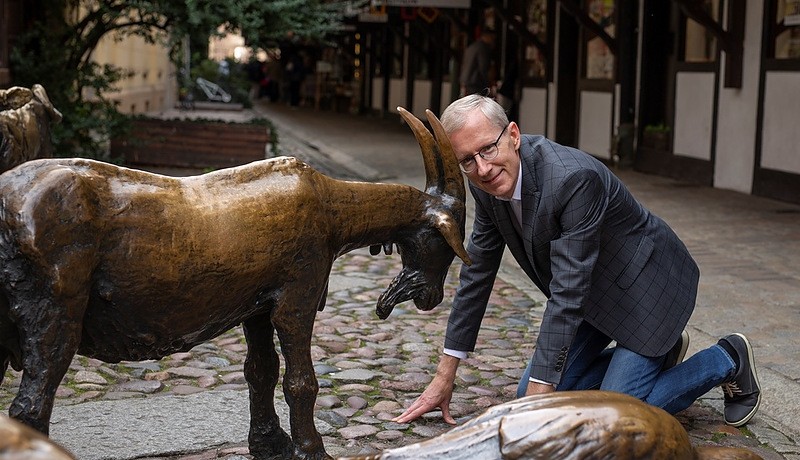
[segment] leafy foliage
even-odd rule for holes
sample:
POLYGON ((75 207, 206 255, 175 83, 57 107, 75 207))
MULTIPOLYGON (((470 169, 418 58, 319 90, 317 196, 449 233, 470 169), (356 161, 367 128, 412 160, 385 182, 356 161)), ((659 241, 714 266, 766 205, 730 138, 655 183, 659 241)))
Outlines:
POLYGON ((31 87, 35 82, 44 85, 53 103, 64 115, 64 120, 53 129, 55 152, 61 156, 81 156, 109 160, 104 144, 109 137, 121 134, 125 127, 125 118, 119 114, 112 97, 118 83, 129 75, 125 69, 99 65, 92 61, 92 53, 104 37, 113 36, 117 41, 135 35, 150 43, 159 43, 169 48, 176 64, 186 38, 193 42, 207 42, 221 24, 229 30, 240 30, 250 45, 256 47, 274 46, 291 31, 306 41, 318 41, 339 27, 345 3, 316 0, 238 0, 230 1, 208 0, 38 0, 40 15, 31 28, 22 36, 10 56, 15 85, 31 87))

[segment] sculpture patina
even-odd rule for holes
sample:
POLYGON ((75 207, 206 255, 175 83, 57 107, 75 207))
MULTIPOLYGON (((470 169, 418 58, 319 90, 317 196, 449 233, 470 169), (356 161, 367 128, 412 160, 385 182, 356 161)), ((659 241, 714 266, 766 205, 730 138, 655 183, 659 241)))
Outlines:
POLYGON ((64 449, 37 431, 4 415, 0 415, 0 460, 74 460, 73 456, 64 449))
POLYGON ((757 460, 762 458, 751 451, 742 448, 707 446, 693 447, 687 433, 678 420, 666 412, 625 394, 601 391, 571 391, 530 396, 492 407, 473 419, 443 434, 419 443, 385 451, 376 455, 343 458, 339 460, 570 460, 595 459, 632 460, 645 459, 696 460, 757 460))
POLYGON ((0 90, 0 173, 10 169, 26 161, 37 158, 49 158, 52 154, 52 147, 50 141, 50 124, 60 122, 62 117, 59 111, 53 107, 43 87, 37 84, 30 89, 19 87, 13 87, 6 90, 0 90))
POLYGON ((250 391, 250 451, 257 458, 328 459, 312 419, 318 386, 309 352, 316 311, 324 308, 330 271, 335 258, 358 247, 397 248, 404 267, 377 302, 377 315, 386 319, 395 304, 411 299, 422 310, 432 309, 442 301, 444 280, 455 254, 468 263, 463 244, 465 219, 465 188, 451 145, 434 114, 426 112, 436 137, 415 116, 399 108, 420 143, 427 179, 425 192, 406 185, 339 181, 328 177, 295 159, 282 157, 186 178, 168 177, 85 159, 47 159, 28 161, 0 177, 0 363, 23 371, 19 391, 8 410, 11 416, 47 435, 56 390, 76 352, 108 362, 154 359, 193 347, 243 323, 248 349, 244 370, 250 391), (291 437, 281 428, 273 401, 280 365, 274 341, 276 333, 286 365, 282 386, 290 412, 291 437))

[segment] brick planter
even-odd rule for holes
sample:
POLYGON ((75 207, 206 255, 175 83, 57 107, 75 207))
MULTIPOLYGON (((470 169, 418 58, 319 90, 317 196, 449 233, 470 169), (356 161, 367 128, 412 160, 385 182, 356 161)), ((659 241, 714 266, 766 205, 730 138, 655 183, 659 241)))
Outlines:
POLYGON ((263 124, 230 123, 207 121, 185 121, 148 119, 132 121, 130 134, 125 138, 111 140, 111 154, 115 157, 122 157, 127 165, 190 168, 223 168, 235 166, 266 158, 268 156, 270 137, 268 126, 263 124))

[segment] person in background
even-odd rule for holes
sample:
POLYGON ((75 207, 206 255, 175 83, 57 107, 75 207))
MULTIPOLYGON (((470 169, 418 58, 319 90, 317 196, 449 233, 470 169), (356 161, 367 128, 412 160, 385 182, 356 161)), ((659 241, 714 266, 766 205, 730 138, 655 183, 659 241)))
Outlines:
POLYGON ((460 77, 461 96, 473 94, 490 94, 495 84, 494 79, 493 56, 495 41, 495 32, 490 29, 483 29, 478 40, 474 42, 465 49, 463 56, 460 77))
POLYGON ((506 245, 529 278, 548 298, 532 356, 519 382, 517 397, 558 391, 600 389, 628 394, 674 414, 688 407, 699 397, 720 384, 724 392, 724 421, 738 427, 752 419, 760 404, 761 394, 751 344, 743 334, 732 334, 683 361, 690 336, 684 330, 695 306, 700 271, 684 244, 667 224, 640 204, 604 164, 585 152, 560 145, 542 136, 522 134, 515 122, 510 122, 501 106, 489 97, 473 95, 456 100, 442 113, 441 120, 475 200, 474 225, 467 249, 473 264, 461 266, 460 281, 449 316, 443 352, 435 376, 423 393, 394 421, 407 423, 438 407, 447 423, 455 424, 449 409, 459 362, 473 351, 506 245))

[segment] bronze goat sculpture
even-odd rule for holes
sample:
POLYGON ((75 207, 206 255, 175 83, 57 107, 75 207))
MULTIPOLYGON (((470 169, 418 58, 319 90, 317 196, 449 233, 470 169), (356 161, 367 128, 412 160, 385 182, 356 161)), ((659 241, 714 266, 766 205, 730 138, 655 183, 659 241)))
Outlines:
POLYGON ((50 140, 50 123, 60 123, 62 117, 61 113, 53 107, 43 87, 37 84, 30 89, 19 87, 13 87, 6 90, 0 90, 0 174, 28 160, 39 158, 49 158, 52 153, 52 146, 50 140))
POLYGON ((407 185, 348 182, 328 178, 296 159, 282 157, 187 178, 172 178, 83 159, 50 159, 30 161, 0 176, 0 362, 23 371, 20 388, 8 411, 11 416, 47 434, 56 390, 75 353, 109 362, 151 359, 193 347, 243 323, 248 349, 244 372, 250 389, 251 420, 249 438, 251 453, 257 458, 329 459, 312 419, 318 387, 309 350, 316 312, 325 306, 329 273, 336 257, 359 247, 397 247, 404 267, 378 301, 377 314, 386 319, 395 304, 412 299, 419 309, 430 310, 442 301, 444 280, 455 253, 468 263, 463 245, 465 218, 465 187, 452 148, 435 115, 426 112, 437 138, 416 117, 399 108, 421 146, 427 181, 425 193, 407 185), (282 388, 290 411, 291 438, 280 426, 273 402, 280 365, 274 342, 276 332, 286 364, 282 388))
POLYGON ((76 460, 73 456, 66 450, 35 430, 4 415, 0 415, 0 460, 76 460))
POLYGON ((677 419, 661 409, 647 404, 636 398, 621 393, 596 391, 567 391, 530 396, 492 407, 467 422, 440 435, 415 444, 387 450, 379 454, 359 457, 348 457, 340 460, 467 460, 471 459, 494 460, 571 460, 594 459, 630 460, 649 459, 692 460, 757 460, 762 458, 749 450, 741 448, 707 446, 693 447, 686 431, 677 419))

